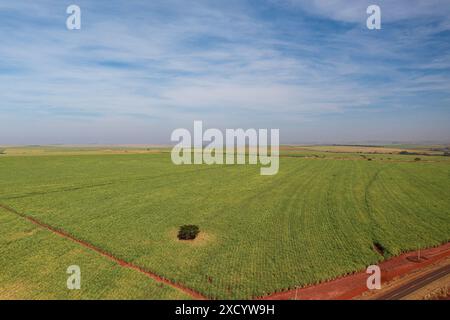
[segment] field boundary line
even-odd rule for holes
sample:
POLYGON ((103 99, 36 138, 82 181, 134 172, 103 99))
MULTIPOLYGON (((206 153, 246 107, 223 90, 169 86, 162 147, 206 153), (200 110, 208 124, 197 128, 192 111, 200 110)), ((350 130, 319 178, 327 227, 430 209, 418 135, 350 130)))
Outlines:
MULTIPOLYGON (((304 285, 299 285, 297 289, 288 289, 253 298, 259 300, 284 300, 296 298, 300 300, 347 300, 354 299, 370 291, 367 287, 366 282, 368 275, 365 269, 351 273, 348 273, 316 284, 304 285)), ((394 256, 377 264, 381 269, 382 275, 381 280, 383 285, 391 281, 402 277, 444 260, 450 258, 450 240, 439 245, 420 250, 421 254, 425 259, 418 263, 409 259, 417 257, 418 250, 414 250, 403 253, 397 256, 394 256)))
POLYGON ((20 212, 4 204, 0 204, 0 208, 1 208, 22 218, 40 227, 71 241, 91 250, 115 262, 122 267, 128 268, 137 271, 158 282, 163 283, 171 287, 181 291, 196 299, 203 300, 210 299, 198 292, 181 284, 172 281, 157 274, 125 260, 121 259, 102 249, 86 241, 79 239, 71 234, 59 228, 54 227, 35 218, 20 212))

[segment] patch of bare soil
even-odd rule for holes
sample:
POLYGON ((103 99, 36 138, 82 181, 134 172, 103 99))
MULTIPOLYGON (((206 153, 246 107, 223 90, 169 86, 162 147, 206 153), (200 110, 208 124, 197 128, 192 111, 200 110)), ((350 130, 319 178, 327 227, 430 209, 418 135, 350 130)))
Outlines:
POLYGON ((171 229, 169 232, 169 238, 174 241, 178 243, 183 244, 189 246, 203 246, 213 242, 216 240, 215 236, 207 231, 201 230, 200 231, 196 238, 192 240, 181 240, 177 238, 178 230, 176 229, 171 229))
POLYGON ((450 286, 447 281, 447 284, 443 287, 437 289, 424 296, 423 300, 450 300, 450 286))

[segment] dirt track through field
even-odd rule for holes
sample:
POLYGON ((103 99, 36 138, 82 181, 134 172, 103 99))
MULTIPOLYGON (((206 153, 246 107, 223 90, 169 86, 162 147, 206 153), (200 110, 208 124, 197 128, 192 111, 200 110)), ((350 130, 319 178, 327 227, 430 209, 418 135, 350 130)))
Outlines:
MULTIPOLYGON (((256 299, 273 299, 277 300, 294 299, 351 299, 367 291, 366 283, 367 275, 364 271, 355 273, 355 274, 339 277, 336 279, 319 284, 293 290, 275 293, 260 297, 256 297, 256 299)), ((137 271, 160 283, 162 283, 179 290, 187 294, 193 298, 203 300, 209 298, 194 290, 172 281, 132 263, 116 257, 110 253, 90 243, 80 239, 61 229, 54 227, 26 214, 19 212, 8 206, 0 203, 1 208, 22 218, 42 228, 94 251, 123 267, 137 271)), ((414 262, 410 259, 417 255, 417 252, 409 252, 382 262, 379 264, 383 274, 382 281, 387 282, 397 277, 431 264, 434 262, 450 256, 450 241, 438 247, 421 250, 422 254, 426 259, 420 263, 414 262)))
POLYGON ((172 281, 162 277, 157 274, 142 268, 132 263, 116 257, 100 248, 94 245, 75 237, 69 233, 61 229, 56 228, 49 225, 23 213, 19 212, 12 208, 4 204, 0 204, 0 208, 12 213, 36 225, 62 237, 70 240, 92 250, 124 267, 135 270, 158 282, 165 284, 181 291, 196 299, 204 300, 208 298, 197 292, 180 284, 173 282, 172 281))

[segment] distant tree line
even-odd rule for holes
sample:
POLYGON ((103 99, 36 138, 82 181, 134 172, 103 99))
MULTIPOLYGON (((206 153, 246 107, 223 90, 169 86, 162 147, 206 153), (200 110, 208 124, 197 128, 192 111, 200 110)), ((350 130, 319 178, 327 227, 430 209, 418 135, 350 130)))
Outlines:
MULTIPOLYGON (((414 152, 402 151, 398 153, 401 155, 414 155, 429 156, 436 155, 434 154, 422 153, 414 152)), ((446 151, 441 155, 446 156, 450 156, 450 152, 446 151)))

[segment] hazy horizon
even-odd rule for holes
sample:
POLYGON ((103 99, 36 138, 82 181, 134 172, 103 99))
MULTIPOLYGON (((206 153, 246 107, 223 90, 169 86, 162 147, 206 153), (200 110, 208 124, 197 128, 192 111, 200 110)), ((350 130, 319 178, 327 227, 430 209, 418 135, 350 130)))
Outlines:
POLYGON ((0 89, 2 100, 0 107, 0 145, 79 145, 170 144, 170 133, 177 128, 193 129, 193 120, 203 120, 205 128, 280 128, 280 143, 285 144, 354 144, 372 142, 393 143, 450 143, 450 7, 447 1, 366 1, 246 0, 210 1, 202 0, 189 2, 177 0, 143 2, 135 1, 74 1, 70 3, 46 0, 42 1, 13 1, 0 3, 0 89), (366 9, 371 3, 381 6, 382 30, 368 30, 366 9), (66 29, 67 6, 73 3, 81 7, 81 30, 66 29))

